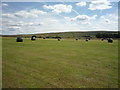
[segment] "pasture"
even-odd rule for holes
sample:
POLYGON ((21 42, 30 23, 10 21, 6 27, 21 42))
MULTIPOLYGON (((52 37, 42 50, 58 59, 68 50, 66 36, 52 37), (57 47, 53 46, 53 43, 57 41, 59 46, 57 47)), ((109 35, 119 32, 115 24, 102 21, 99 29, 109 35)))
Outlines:
POLYGON ((91 40, 87 42, 84 39, 76 41, 75 39, 63 39, 60 41, 55 40, 57 39, 37 39, 36 41, 32 41, 28 38, 24 38, 24 42, 16 42, 16 38, 4 37, 2 41, 2 72, 2 82, 3 88, 56 88, 118 88, 118 41, 116 40, 115 39, 113 43, 107 43, 106 39, 105 41, 97 40, 91 40))

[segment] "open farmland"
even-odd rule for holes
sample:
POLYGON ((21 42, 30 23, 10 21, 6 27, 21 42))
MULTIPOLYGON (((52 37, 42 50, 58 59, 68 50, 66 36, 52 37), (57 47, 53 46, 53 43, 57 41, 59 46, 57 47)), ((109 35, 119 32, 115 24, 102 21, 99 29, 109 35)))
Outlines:
POLYGON ((2 59, 3 77, 2 75, 3 82, 2 80, 3 87, 20 88, 29 88, 27 87, 34 88, 92 88, 118 88, 118 41, 116 40, 115 39, 113 43, 107 43, 107 41, 106 40, 102 41, 98 39, 99 40, 91 40, 87 42, 86 43, 83 39, 77 41, 73 39, 63 39, 60 41, 55 40, 57 39, 40 39, 40 38, 35 41, 32 41, 28 38, 24 38, 24 42, 20 43, 21 42, 16 42, 16 38, 4 37, 2 42, 3 46, 2 51, 2 59))

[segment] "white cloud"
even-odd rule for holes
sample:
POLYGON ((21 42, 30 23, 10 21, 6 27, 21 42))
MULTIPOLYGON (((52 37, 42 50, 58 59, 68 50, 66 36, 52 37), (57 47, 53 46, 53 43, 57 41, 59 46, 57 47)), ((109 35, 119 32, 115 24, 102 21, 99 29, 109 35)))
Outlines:
POLYGON ((84 22, 84 24, 92 24, 89 22, 84 22))
POLYGON ((39 17, 37 15, 26 11, 19 11, 14 14, 16 17, 29 18, 34 18, 39 17))
POLYGON ((71 21, 71 18, 69 17, 65 17, 66 20, 71 21))
POLYGON ((112 23, 110 22, 110 19, 107 19, 113 16, 109 15, 107 17, 106 16, 102 16, 100 18, 103 23, 106 22, 106 23, 112 23), (109 17, 107 18, 107 17, 109 17))
POLYGON ((16 26, 12 26, 8 27, 8 29, 20 29, 20 27, 16 26))
POLYGON ((101 10, 108 9, 112 8, 111 4, 109 4, 111 3, 106 0, 95 0, 90 2, 92 3, 90 4, 88 9, 93 10, 101 10))
POLYGON ((54 6, 47 5, 43 5, 43 8, 48 9, 54 9, 54 6))
POLYGON ((2 6, 8 6, 8 4, 4 3, 2 3, 2 6))
POLYGON ((44 24, 41 22, 27 22, 29 23, 24 23, 24 26, 40 26, 44 24))
POLYGON ((54 5, 53 6, 51 5, 46 5, 42 6, 46 9, 48 9, 52 10, 52 12, 60 14, 58 13, 64 13, 62 12, 66 13, 70 13, 72 10, 72 6, 70 5, 58 4, 54 5))
POLYGON ((42 10, 33 9, 29 12, 36 15, 43 15, 47 13, 48 12, 40 11, 42 10))
POLYGON ((39 26, 44 24, 41 22, 23 22, 22 21, 15 23, 15 22, 9 25, 12 26, 39 26))
POLYGON ((107 16, 113 19, 118 20, 119 16, 118 18, 118 15, 112 14, 110 14, 107 16))
POLYGON ((101 19, 105 19, 105 16, 100 16, 101 19))
POLYGON ((104 15, 99 18, 95 20, 96 21, 92 23, 93 25, 91 26, 95 28, 92 29, 101 30, 107 30, 112 31, 110 30, 114 31, 113 30, 115 31, 118 30, 118 20, 114 17, 117 17, 117 14, 108 14, 104 15))
POLYGON ((10 18, 15 18, 14 14, 6 13, 7 14, 2 14, 3 17, 10 18))
POLYGON ((14 21, 11 23, 3 23, 2 27, 3 31, 2 29, 4 35, 5 34, 17 34, 30 33, 37 33, 35 32, 39 31, 39 29, 45 24, 42 22, 38 22, 32 21, 34 22, 30 21, 32 22, 28 21, 23 21, 25 20, 21 21, 16 21, 18 22, 14 21))
POLYGON ((14 24, 11 25, 13 26, 24 26, 24 22, 22 21, 20 21, 14 24))
POLYGON ((65 17, 66 20, 71 21, 75 21, 82 22, 84 24, 90 24, 89 20, 90 21, 91 20, 95 20, 97 16, 97 15, 92 16, 92 17, 85 15, 79 15, 77 16, 72 18, 68 17, 65 17))
POLYGON ((86 2, 80 2, 75 4, 78 6, 86 6, 86 2))
POLYGON ((3 17, 8 18, 13 18, 11 19, 19 17, 20 18, 34 18, 39 17, 37 15, 30 13, 26 11, 19 11, 15 13, 6 13, 2 14, 3 17))
POLYGON ((58 23, 59 21, 55 19, 50 20, 51 23, 58 23))
POLYGON ((19 11, 15 13, 6 13, 2 14, 3 17, 8 18, 17 18, 15 17, 22 18, 37 18, 41 15, 44 15, 48 12, 40 11, 42 10, 33 9, 29 11, 24 11, 26 10, 19 11))
POLYGON ((105 19, 106 24, 107 23, 110 23, 110 20, 109 19, 105 19))

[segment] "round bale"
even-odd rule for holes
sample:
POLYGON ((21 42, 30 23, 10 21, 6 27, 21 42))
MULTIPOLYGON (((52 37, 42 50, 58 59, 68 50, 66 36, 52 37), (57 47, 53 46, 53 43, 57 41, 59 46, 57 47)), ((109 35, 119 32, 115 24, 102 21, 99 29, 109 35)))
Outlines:
POLYGON ((87 42, 88 42, 88 39, 84 40, 87 42))
POLYGON ((17 37, 16 42, 23 42, 23 41, 22 37, 17 37))
POLYGON ((32 40, 36 40, 36 36, 32 36, 31 39, 32 40))
POLYGON ((42 38, 45 39, 45 37, 42 38))
POLYGON ((100 39, 103 41, 104 39, 105 38, 100 39))
POLYGON ((76 41, 78 40, 77 38, 76 41))
POLYGON ((113 39, 110 38, 106 40, 108 40, 108 43, 113 43, 113 39))
POLYGON ((58 38, 58 41, 60 41, 60 38, 58 38))

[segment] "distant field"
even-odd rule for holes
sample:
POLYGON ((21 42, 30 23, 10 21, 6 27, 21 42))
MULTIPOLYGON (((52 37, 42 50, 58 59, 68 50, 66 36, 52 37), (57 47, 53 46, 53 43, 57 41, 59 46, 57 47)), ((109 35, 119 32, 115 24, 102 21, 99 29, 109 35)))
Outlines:
POLYGON ((86 43, 83 39, 81 40, 76 41, 73 39, 64 39, 60 41, 58 41, 54 39, 37 39, 36 41, 32 41, 29 39, 24 39, 24 42, 20 43, 15 42, 15 38, 11 38, 7 37, 9 38, 3 38, 2 45, 3 43, 2 54, 3 54, 2 59, 3 71, 3 75, 2 79, 3 87, 20 88, 73 88, 117 88, 118 86, 118 41, 114 39, 114 43, 107 43, 107 41, 95 40, 91 40, 87 42, 86 43))

